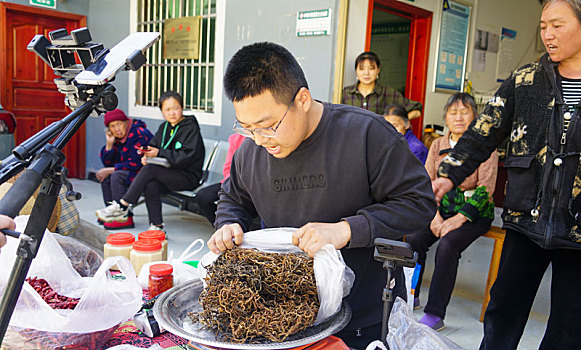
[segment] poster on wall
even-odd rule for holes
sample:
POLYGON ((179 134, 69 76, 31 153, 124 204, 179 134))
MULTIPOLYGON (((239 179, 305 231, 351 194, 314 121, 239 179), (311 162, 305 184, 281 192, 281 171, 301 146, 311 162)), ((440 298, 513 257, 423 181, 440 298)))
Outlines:
POLYGON ((484 72, 486 67, 487 53, 497 54, 499 50, 499 35, 495 33, 478 29, 477 29, 475 34, 474 43, 474 49, 472 55, 472 62, 471 71, 476 72, 484 72))
POLYGON ((435 82, 434 91, 440 91, 453 93, 462 91, 463 87, 465 72, 468 37, 471 12, 471 6, 452 0, 442 0, 442 13, 439 31, 437 55, 435 74, 435 82))
POLYGON ((512 72, 514 68, 515 60, 515 44, 518 31, 503 27, 501 33, 500 47, 499 52, 497 64, 497 75, 496 73, 497 82, 502 82, 509 77, 512 72))

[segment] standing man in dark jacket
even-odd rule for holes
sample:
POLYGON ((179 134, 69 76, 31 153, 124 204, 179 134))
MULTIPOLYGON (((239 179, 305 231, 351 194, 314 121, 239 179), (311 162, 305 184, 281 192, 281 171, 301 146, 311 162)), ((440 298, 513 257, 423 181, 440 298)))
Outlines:
POLYGON ((439 178, 432 182, 437 201, 477 168, 506 137, 510 139, 505 166, 508 170, 508 179, 503 217, 506 234, 497 278, 491 290, 491 299, 484 318, 484 336, 480 350, 516 349, 523 332, 537 290, 548 265, 552 264, 551 310, 547 328, 539 349, 578 349, 581 342, 581 299, 579 295, 581 288, 581 125, 579 113, 581 90, 581 0, 549 0, 544 2, 541 20, 541 36, 548 52, 541 60, 518 69, 505 81, 482 113, 474 122, 439 168, 439 178))
POLYGON ((141 170, 120 202, 119 209, 109 215, 102 218, 106 229, 116 229, 123 225, 129 219, 129 208, 130 204, 136 204, 141 194, 144 194, 150 225, 149 230, 164 230, 161 196, 171 191, 191 190, 197 187, 202 176, 202 168, 205 155, 205 151, 199 125, 195 116, 183 116, 183 99, 177 92, 167 91, 160 96, 159 105, 166 122, 162 123, 147 148, 142 150, 143 154, 142 162, 145 166, 141 170), (164 158, 165 166, 154 164, 148 164, 150 158, 164 158))
MULTIPOLYGON (((362 349, 370 342, 380 338, 382 315, 382 291, 387 277, 381 263, 373 260, 374 239, 378 237, 400 239, 404 233, 416 231, 428 225, 436 209, 429 178, 421 163, 410 151, 406 141, 383 117, 356 107, 323 103, 312 99, 304 74, 295 58, 284 48, 274 43, 257 43, 241 48, 229 62, 224 79, 225 93, 233 102, 236 112, 235 131, 254 140, 242 144, 233 158, 230 178, 223 183, 218 204, 216 223, 217 230, 207 243, 213 252, 223 251, 241 243, 254 217, 259 215, 265 227, 291 226, 299 228, 293 235, 293 243, 311 256, 328 243, 341 251, 346 262, 355 273, 356 279, 347 301, 351 304, 353 316, 346 328, 338 334, 349 346, 362 349)), ((401 268, 396 279, 396 295, 406 296, 401 268)))
MULTIPOLYGON (((121 109, 116 109, 105 114, 104 121, 106 128, 106 143, 102 148, 100 152, 100 157, 102 162, 105 167, 100 169, 96 172, 96 178, 101 182, 101 186, 103 197, 106 207, 97 211, 96 215, 101 218, 107 212, 118 206, 119 201, 125 194, 131 183, 142 166, 141 161, 141 153, 139 149, 146 147, 153 136, 144 122, 138 119, 129 119, 121 109)), ((133 225, 132 219, 129 219, 128 226, 133 225)))

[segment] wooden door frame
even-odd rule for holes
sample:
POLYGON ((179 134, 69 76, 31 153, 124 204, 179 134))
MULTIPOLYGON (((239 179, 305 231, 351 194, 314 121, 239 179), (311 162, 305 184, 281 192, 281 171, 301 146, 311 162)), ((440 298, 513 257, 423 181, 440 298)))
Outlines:
MULTIPOLYGON (((395 0, 369 0, 368 8, 365 50, 369 51, 370 47, 373 12, 375 9, 387 12, 410 20, 410 34, 408 54, 408 64, 407 68, 405 96, 416 101, 420 101, 425 109, 425 99, 428 80, 429 50, 431 34, 433 13, 406 3, 395 0)), ((421 139, 423 128, 424 110, 419 118, 411 121, 414 133, 417 137, 421 139)))
MULTIPOLYGON (((15 68, 8 64, 14 57, 14 48, 10 44, 12 39, 12 32, 9 27, 9 18, 18 14, 43 18, 52 18, 66 22, 67 30, 71 30, 81 27, 85 27, 87 22, 86 16, 72 13, 68 13, 5 2, 0 2, 0 48, 3 48, 0 52, 0 95, 2 99, 2 104, 7 110, 14 111, 14 87, 10 70, 15 68)), ((81 178, 85 178, 86 164, 85 128, 83 125, 78 133, 78 146, 81 148, 76 152, 68 154, 74 158, 69 160, 68 166, 71 171, 70 173, 81 178)), ((39 57, 35 57, 35 64, 39 63, 44 64, 39 57)), ((66 109, 63 104, 63 110, 66 115, 66 109)), ((49 66, 44 69, 51 69, 49 66)), ((56 84, 54 88, 56 91, 56 84)))
POLYGON ((11 110, 13 107, 12 82, 7 79, 9 75, 7 70, 10 68, 7 63, 13 52, 8 52, 8 45, 10 38, 10 34, 7 29, 9 12, 19 12, 31 15, 35 15, 47 17, 55 17, 66 20, 77 21, 80 27, 86 26, 86 16, 77 14, 69 13, 17 4, 4 2, 0 2, 0 22, 2 26, 0 29, 0 48, 4 48, 5 52, 0 52, 0 85, 2 89, 2 104, 7 110, 11 110))

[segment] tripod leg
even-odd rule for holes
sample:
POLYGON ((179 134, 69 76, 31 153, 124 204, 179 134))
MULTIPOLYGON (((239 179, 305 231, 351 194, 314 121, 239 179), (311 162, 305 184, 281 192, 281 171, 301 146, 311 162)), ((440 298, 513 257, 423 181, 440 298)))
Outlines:
POLYGON ((29 220, 24 233, 32 239, 29 241, 21 240, 17 252, 17 256, 12 271, 0 302, 0 345, 2 342, 6 331, 27 275, 31 264, 39 249, 46 228, 51 216, 57 200, 61 185, 60 183, 50 178, 45 178, 42 182, 41 188, 38 195, 31 214, 32 220, 29 220))

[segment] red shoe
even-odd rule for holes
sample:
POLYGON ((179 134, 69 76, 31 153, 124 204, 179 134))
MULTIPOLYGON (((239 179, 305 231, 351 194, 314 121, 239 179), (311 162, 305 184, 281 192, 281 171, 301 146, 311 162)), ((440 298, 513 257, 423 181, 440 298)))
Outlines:
POLYGON ((114 230, 128 228, 134 228, 134 224, 133 217, 128 215, 127 219, 123 220, 115 220, 110 222, 106 222, 103 224, 106 229, 110 230, 114 230))

